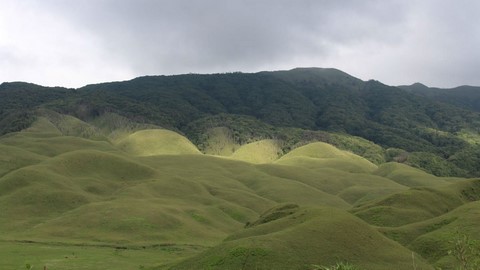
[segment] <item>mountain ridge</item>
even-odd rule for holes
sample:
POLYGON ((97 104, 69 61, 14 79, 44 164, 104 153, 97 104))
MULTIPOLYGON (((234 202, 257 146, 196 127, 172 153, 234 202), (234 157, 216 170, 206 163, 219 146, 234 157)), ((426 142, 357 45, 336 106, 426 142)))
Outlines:
MULTIPOLYGON (((26 83, 3 83, 0 87, 0 134, 21 130, 29 126, 37 116, 37 109, 42 108, 73 116, 85 121, 92 121, 106 114, 114 113, 138 123, 163 127, 184 134, 199 147, 205 143, 199 134, 206 134, 208 128, 224 127, 230 125, 229 130, 235 130, 234 140, 290 138, 295 129, 335 132, 361 137, 380 145, 385 149, 396 148, 412 153, 409 163, 436 175, 480 175, 480 171, 460 161, 461 157, 467 155, 480 159, 480 151, 472 142, 477 140, 480 123, 479 113, 468 108, 435 100, 375 81, 363 81, 337 69, 307 68, 298 68, 286 71, 248 73, 200 74, 145 76, 126 81, 94 84, 75 89, 42 87, 26 83), (245 122, 245 117, 253 117, 245 122)), ((234 144, 243 143, 237 140, 234 144)))

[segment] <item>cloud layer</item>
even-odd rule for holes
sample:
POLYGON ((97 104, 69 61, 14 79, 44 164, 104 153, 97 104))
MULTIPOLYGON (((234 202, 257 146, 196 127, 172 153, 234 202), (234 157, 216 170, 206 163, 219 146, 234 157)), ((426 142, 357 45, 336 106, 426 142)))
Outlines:
POLYGON ((371 0, 362 1, 306 0, 293 1, 281 0, 207 0, 201 1, 173 0, 85 0, 73 1, 53 0, 33 1, 3 0, 0 4, 0 81, 22 80, 47 85, 59 85, 78 87, 88 83, 126 79, 147 74, 205 73, 235 71, 247 72, 286 69, 302 66, 336 67, 363 79, 376 79, 392 85, 412 83, 418 81, 434 86, 449 87, 463 84, 480 85, 480 77, 476 74, 480 67, 480 32, 479 1, 470 0, 421 1, 371 0))

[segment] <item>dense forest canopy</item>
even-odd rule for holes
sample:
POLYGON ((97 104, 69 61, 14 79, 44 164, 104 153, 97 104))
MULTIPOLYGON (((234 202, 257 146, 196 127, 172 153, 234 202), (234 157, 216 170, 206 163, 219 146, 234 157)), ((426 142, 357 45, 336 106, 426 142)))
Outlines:
POLYGON ((105 113, 116 113, 140 123, 152 124, 184 133, 195 143, 200 144, 198 133, 211 125, 237 127, 240 137, 251 136, 268 138, 289 137, 294 129, 309 131, 324 131, 361 137, 380 145, 385 149, 401 149, 411 154, 410 164, 439 175, 480 175, 478 169, 473 165, 475 160, 480 160, 480 149, 475 142, 480 128, 480 117, 475 99, 464 98, 478 95, 478 88, 462 87, 453 90, 431 89, 418 85, 399 87, 388 86, 376 81, 362 81, 338 70, 315 68, 299 68, 288 71, 251 73, 201 74, 192 74, 169 76, 146 76, 127 81, 88 85, 79 89, 53 88, 18 82, 14 83, 4 83, 0 85, 0 133, 4 134, 23 129, 33 122, 38 108, 44 108, 74 116, 88 122, 105 113), (252 119, 248 124, 239 120, 246 117, 252 119), (455 100, 453 93, 460 93, 455 100), (465 158, 473 162, 464 162, 465 158))

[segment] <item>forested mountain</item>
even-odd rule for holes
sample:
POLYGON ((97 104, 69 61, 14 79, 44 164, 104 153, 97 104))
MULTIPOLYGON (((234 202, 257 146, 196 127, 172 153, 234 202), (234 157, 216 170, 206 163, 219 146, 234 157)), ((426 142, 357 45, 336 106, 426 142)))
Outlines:
POLYGON ((476 111, 480 111, 480 87, 474 86, 461 86, 449 89, 436 88, 428 87, 424 85, 419 83, 414 84, 409 86, 398 86, 400 88, 417 95, 429 98, 429 99, 446 103, 472 110, 476 111))
POLYGON ((22 82, 0 84, 0 254, 11 254, 0 261, 0 269, 79 269, 147 269, 151 270, 194 269, 357 269, 368 270, 453 269, 479 265, 480 179, 480 162, 480 115, 473 106, 457 100, 473 100, 477 93, 471 88, 456 100, 441 100, 444 90, 428 88, 419 84, 408 87, 391 87, 376 81, 362 81, 336 69, 299 68, 288 71, 139 77, 129 81, 95 84, 76 89, 44 87, 22 82))
MULTIPOLYGON (((238 128, 239 137, 252 136, 269 139, 288 137, 292 128, 315 131, 325 131, 359 136, 382 146, 385 150, 393 148, 405 150, 410 153, 410 164, 439 175, 478 175, 477 170, 461 160, 466 157, 480 158, 480 151, 471 148, 480 128, 480 115, 474 111, 475 106, 453 101, 449 105, 431 91, 410 91, 414 88, 427 89, 423 87, 391 87, 376 81, 362 81, 338 70, 315 68, 299 68, 288 71, 215 74, 207 75, 193 74, 170 76, 146 76, 127 81, 89 85, 78 89, 50 88, 23 83, 5 83, 0 86, 0 132, 5 133, 25 128, 33 119, 35 108, 43 107, 88 121, 107 113, 115 113, 137 122, 147 123, 182 132, 198 145, 203 143, 198 133, 214 126, 222 127, 228 124, 233 129, 237 125, 250 125, 248 134, 244 134, 245 128, 238 128), (235 120, 251 116, 249 124, 235 120), (422 92, 423 97, 418 97, 417 92, 422 92)), ((475 90, 469 88, 465 95, 475 90)))

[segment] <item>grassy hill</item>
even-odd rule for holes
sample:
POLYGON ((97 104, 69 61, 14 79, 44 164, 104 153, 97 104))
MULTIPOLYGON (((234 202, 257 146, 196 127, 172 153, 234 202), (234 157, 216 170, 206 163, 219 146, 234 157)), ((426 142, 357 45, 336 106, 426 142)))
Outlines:
MULTIPOLYGON (((186 138, 174 132, 160 129, 135 131, 119 140, 110 140, 103 136, 87 136, 74 127, 82 126, 84 130, 94 130, 93 134, 103 134, 94 126, 70 117, 54 115, 56 121, 51 121, 49 117, 41 117, 29 128, 20 132, 7 134, 0 138, 0 147, 10 156, 4 156, 1 163, 2 174, 0 178, 0 227, 4 233, 1 241, 33 241, 32 250, 60 242, 66 248, 77 246, 96 248, 121 246, 129 249, 141 246, 172 246, 180 253, 175 257, 168 257, 171 263, 194 252, 189 247, 197 247, 197 253, 219 243, 224 239, 259 217, 261 213, 279 204, 292 202, 308 207, 328 206, 343 212, 359 201, 366 201, 407 188, 387 179, 349 172, 348 168, 306 168, 301 164, 285 166, 274 162, 280 148, 275 141, 266 140, 244 145, 228 159, 201 154, 186 138), (259 160, 265 165, 253 165, 259 160)), ((375 167, 364 159, 323 143, 315 143, 298 148, 285 156, 325 158, 345 158, 375 167)), ((44 264, 54 265, 46 253, 47 258, 43 258, 44 264)), ((150 265, 156 264, 152 257, 150 265)))
POLYGON ((243 145, 234 152, 230 157, 234 159, 260 164, 265 163, 270 163, 278 159, 283 153, 281 146, 279 141, 271 140, 262 140, 243 145))
POLYGON ((80 89, 47 88, 21 83, 1 84, 0 89, 0 201, 0 254, 10 254, 0 262, 0 269, 25 269, 26 264, 35 264, 35 268, 62 269, 312 269, 347 262, 361 269, 453 269, 459 265, 452 251, 459 239, 480 240, 478 222, 480 185, 478 180, 451 176, 474 175, 478 172, 479 135, 475 133, 478 117, 475 112, 419 98, 402 90, 372 81, 364 82, 335 69, 296 69, 291 71, 275 72, 141 77, 130 81, 86 86, 80 89), (24 104, 19 109, 8 102, 24 104), (15 101, 15 95, 28 95, 15 101))
POLYGON ((339 150, 333 146, 322 142, 318 142, 303 146, 293 150, 280 158, 280 159, 276 161, 277 164, 288 165, 310 168, 310 169, 325 168, 332 168, 350 172, 365 173, 371 172, 377 168, 377 166, 365 159, 349 152, 339 150))
MULTIPOLYGON (((346 212, 328 208, 301 208, 292 204, 279 206, 264 213, 260 218, 245 229, 230 236, 218 246, 198 255, 179 264, 171 269, 314 269, 314 265, 333 265, 339 261, 347 261, 365 269, 411 269, 412 265, 410 251, 399 244, 387 238, 366 223, 346 212)), ((421 259, 416 262, 420 269, 434 269, 421 259)))
POLYGON ((127 136, 116 143, 117 147, 133 155, 140 156, 167 155, 168 154, 200 154, 199 150, 186 138, 172 131, 156 129, 150 130, 141 130, 127 136))
MULTIPOLYGON (((404 192, 392 195, 376 202, 372 202, 353 211, 356 215, 370 223, 381 226, 380 231, 390 238, 420 254, 431 263, 443 269, 457 269, 452 266, 460 263, 451 256, 452 250, 456 247, 466 248, 466 245, 457 245, 466 239, 473 239, 471 243, 479 238, 478 225, 479 201, 479 194, 480 183, 478 179, 473 179, 435 188, 417 188, 404 192)), ((479 247, 471 244, 472 251, 479 247)), ((468 262, 473 264, 473 259, 468 262)))

